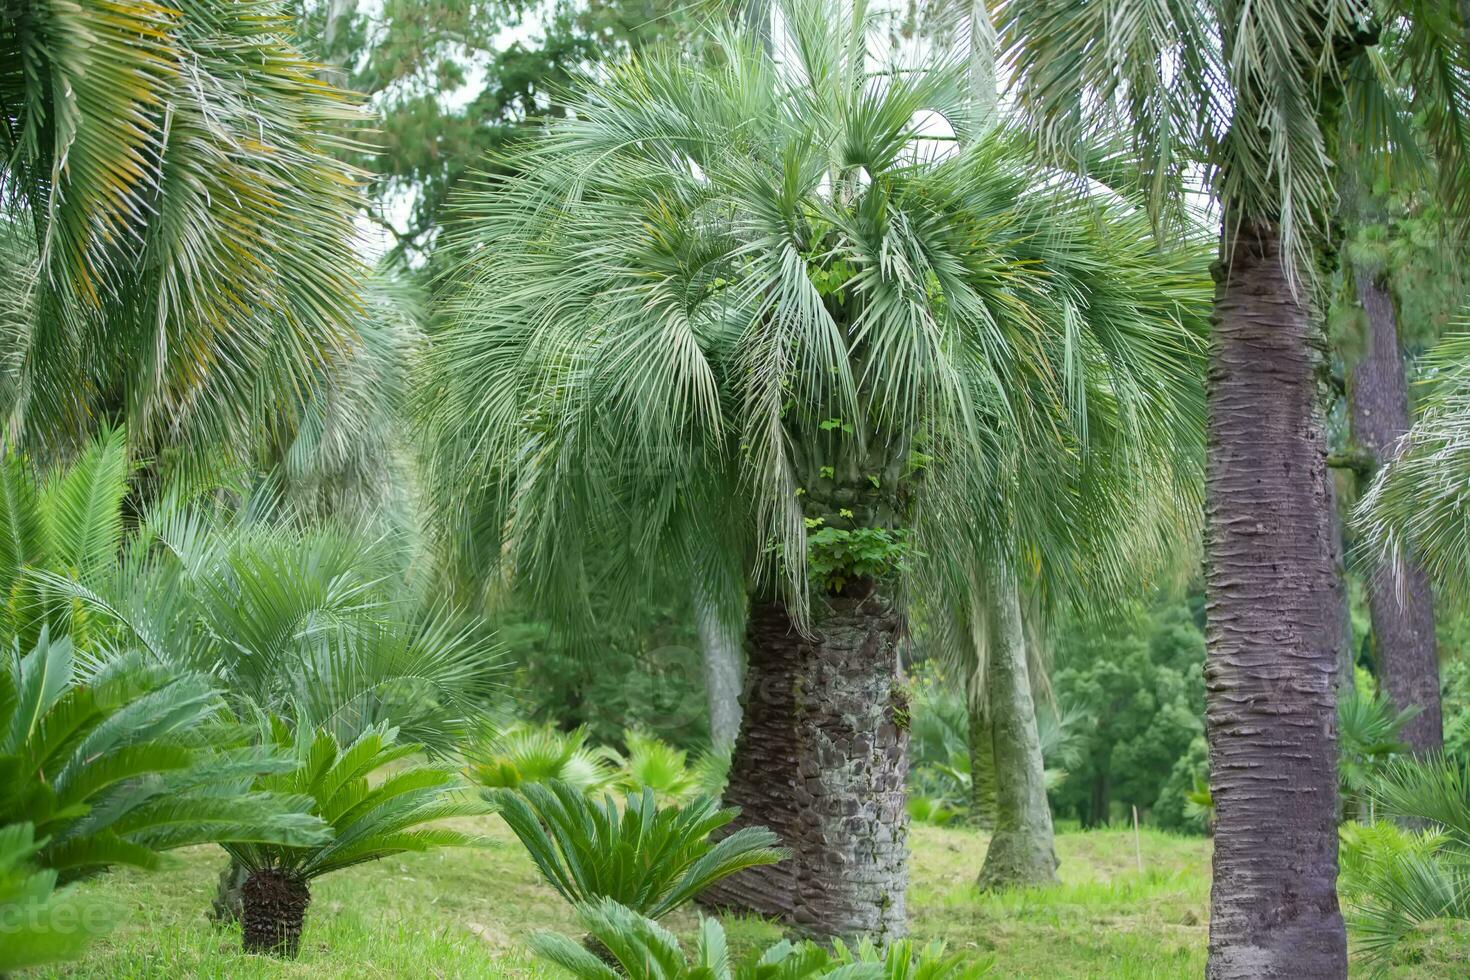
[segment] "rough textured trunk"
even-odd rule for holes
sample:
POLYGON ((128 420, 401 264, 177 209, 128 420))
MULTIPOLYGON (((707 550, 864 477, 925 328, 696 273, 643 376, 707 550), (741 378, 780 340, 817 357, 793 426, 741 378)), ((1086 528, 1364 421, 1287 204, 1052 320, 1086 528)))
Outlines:
POLYGON ((1330 522, 1330 538, 1339 632, 1338 666, 1336 680, 1339 698, 1343 690, 1351 690, 1354 683, 1354 672, 1355 662, 1351 616, 1351 605, 1347 587, 1345 552, 1343 525, 1336 489, 1336 479, 1330 470, 1327 475, 1327 505, 1330 522))
POLYGON ((996 824, 977 883, 982 890, 1057 882, 1057 863, 1051 814, 1046 794, 1044 768, 1027 663, 1027 653, 1017 585, 1013 573, 995 574, 987 585, 988 670, 986 676, 986 691, 992 730, 996 788, 996 824))
POLYGON ((247 869, 232 857, 218 877, 216 894, 211 903, 211 918, 216 924, 229 925, 239 921, 242 915, 243 903, 243 887, 249 873, 247 869))
POLYGON ((975 826, 988 831, 995 827, 996 792, 993 734, 989 718, 983 704, 978 704, 971 700, 968 709, 968 738, 971 776, 970 797, 971 819, 975 826))
POLYGON ((704 680, 706 689, 711 742, 718 748, 729 748, 733 745, 740 729, 741 717, 740 699, 744 677, 744 666, 739 635, 731 631, 721 620, 715 607, 707 598, 701 588, 696 587, 693 601, 697 630, 700 642, 704 680))
POLYGON ((903 620, 888 598, 864 585, 849 586, 847 595, 827 598, 809 639, 798 634, 781 603, 754 602, 748 627, 750 680, 742 730, 736 743, 725 803, 742 808, 734 827, 764 824, 777 834, 793 856, 775 865, 747 870, 704 892, 701 902, 712 907, 748 910, 781 919, 805 933, 820 938, 870 936, 882 943, 905 932, 906 840, 907 704, 898 670, 897 647, 903 620))
POLYGON ((1317 325, 1286 279, 1277 228, 1272 224, 1226 221, 1228 261, 1219 265, 1208 389, 1209 417, 1207 485, 1207 727, 1215 824, 1208 978, 1339 977, 1346 975, 1346 941, 1336 890, 1338 798, 1336 697, 1340 622, 1332 555, 1324 432, 1317 380, 1321 357, 1317 325))
POLYGON ((275 870, 254 871, 248 876, 243 887, 243 948, 247 953, 270 954, 293 959, 298 955, 300 937, 310 896, 306 882, 294 876, 275 870))
MULTIPOLYGON (((1432 588, 1426 575, 1417 562, 1376 560, 1369 570, 1366 585, 1382 686, 1390 699, 1399 710, 1417 706, 1422 710, 1404 727, 1400 738, 1419 753, 1443 749, 1440 691, 1432 588)), ((1357 294, 1367 322, 1366 343, 1361 358, 1352 371, 1348 393, 1354 442, 1371 457, 1375 469, 1391 458, 1398 441, 1410 426, 1408 395, 1392 297, 1379 277, 1361 269, 1357 275, 1357 294)))

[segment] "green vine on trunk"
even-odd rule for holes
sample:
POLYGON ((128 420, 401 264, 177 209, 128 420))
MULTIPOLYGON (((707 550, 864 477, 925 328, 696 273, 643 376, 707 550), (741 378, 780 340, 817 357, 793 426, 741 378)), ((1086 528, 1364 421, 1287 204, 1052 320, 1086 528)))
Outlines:
POLYGON ((861 580, 880 580, 890 577, 898 571, 908 550, 908 532, 904 529, 889 529, 870 527, 859 527, 850 529, 822 526, 808 536, 808 569, 813 580, 831 593, 840 593, 849 582, 861 580))

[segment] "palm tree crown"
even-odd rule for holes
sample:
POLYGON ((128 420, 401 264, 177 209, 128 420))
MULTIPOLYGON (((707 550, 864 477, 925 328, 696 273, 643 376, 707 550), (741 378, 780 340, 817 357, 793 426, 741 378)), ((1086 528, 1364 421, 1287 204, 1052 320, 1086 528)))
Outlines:
POLYGON ((506 560, 544 596, 574 595, 584 549, 617 550, 754 580, 802 615, 810 586, 839 594, 850 581, 969 560, 978 549, 1028 544, 1037 563, 1057 553, 1046 546, 1102 516, 1117 517, 1121 485, 1157 485, 1165 440, 1198 428, 1198 333, 1208 285, 1198 253, 1159 254, 1144 213, 1122 197, 1031 168, 1023 148, 998 135, 941 154, 920 139, 926 112, 964 121, 969 96, 959 64, 908 72, 869 53, 867 14, 822 1, 786 5, 790 39, 775 56, 737 36, 716 36, 713 68, 667 53, 646 53, 571 98, 571 111, 515 154, 516 175, 492 179, 461 198, 456 244, 464 256, 449 329, 438 340, 434 410, 441 491, 468 527, 500 536, 506 560))

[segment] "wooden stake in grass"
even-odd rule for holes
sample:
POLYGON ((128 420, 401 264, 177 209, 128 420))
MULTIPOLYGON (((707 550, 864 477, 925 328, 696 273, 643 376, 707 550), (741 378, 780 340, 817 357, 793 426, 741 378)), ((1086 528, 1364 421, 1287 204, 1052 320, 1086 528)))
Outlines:
POLYGON ((1144 867, 1141 854, 1141 843, 1139 829, 1138 811, 1136 805, 1131 806, 1135 839, 1135 850, 1138 869, 1141 876, 1144 872, 1144 867))

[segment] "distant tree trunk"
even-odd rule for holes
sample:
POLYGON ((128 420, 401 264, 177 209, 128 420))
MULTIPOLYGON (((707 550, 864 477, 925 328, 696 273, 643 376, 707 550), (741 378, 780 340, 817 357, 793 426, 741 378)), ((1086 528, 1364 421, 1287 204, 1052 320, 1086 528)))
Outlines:
POLYGON ((800 636, 781 602, 754 602, 748 627, 750 685, 742 728, 736 743, 725 802, 742 810, 734 827, 764 824, 794 853, 780 864, 744 871, 707 890, 699 900, 710 907, 748 910, 779 918, 806 934, 823 938, 869 935, 881 943, 905 934, 907 709, 898 669, 898 644, 903 619, 891 601, 867 583, 856 583, 841 596, 827 597, 809 638, 800 636))
POLYGON ((1339 630, 1338 668, 1336 681, 1339 694, 1353 687, 1355 662, 1351 618, 1351 605, 1347 587, 1343 524, 1336 487, 1336 479, 1330 470, 1327 475, 1328 511, 1330 522, 1330 539, 1339 630))
POLYGON ((757 36, 768 53, 773 49, 773 35, 772 12, 770 0, 744 0, 741 10, 741 17, 746 28, 757 36))
POLYGON ((968 699, 968 741, 971 777, 970 794, 971 821, 981 829, 990 830, 995 827, 996 793, 996 780, 994 756, 993 730, 984 704, 968 699))
POLYGON ((1087 827, 1092 828, 1105 825, 1110 821, 1110 807, 1109 778, 1106 770, 1097 774, 1092 781, 1088 807, 1087 827))
POLYGON ((1052 818, 1046 794, 1044 768, 1032 696, 1018 587, 1014 574, 1008 569, 992 576, 986 584, 989 664, 986 676, 987 699, 992 726, 996 787, 996 826, 977 883, 982 890, 1057 882, 1052 818))
POLYGON ((1338 809, 1336 687, 1341 623, 1331 547, 1324 428, 1317 384, 1321 364, 1319 327, 1286 278, 1278 227, 1228 214, 1222 230, 1224 260, 1218 267, 1208 392, 1209 420, 1207 487, 1207 729, 1215 823, 1208 978, 1343 977, 1347 967, 1345 932, 1336 890, 1338 809))
MULTIPOLYGON (((1397 563, 1375 555, 1366 582, 1380 676, 1386 694, 1398 710, 1418 706, 1421 710, 1402 730, 1401 739, 1419 753, 1442 750, 1443 739, 1433 593, 1426 573, 1411 557, 1397 563)), ((1394 301, 1382 279, 1370 270, 1356 270, 1357 295, 1368 325, 1364 352, 1352 372, 1348 389, 1353 438, 1359 448, 1368 454, 1375 469, 1391 459, 1399 439, 1410 427, 1407 385, 1397 331, 1394 301)))
POLYGON ((696 585, 693 598, 696 625, 701 647, 703 671, 707 699, 711 742, 718 748, 727 749, 733 746, 740 729, 741 715, 740 697, 743 685, 744 666, 739 633, 728 629, 702 587, 696 585))

